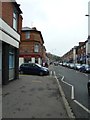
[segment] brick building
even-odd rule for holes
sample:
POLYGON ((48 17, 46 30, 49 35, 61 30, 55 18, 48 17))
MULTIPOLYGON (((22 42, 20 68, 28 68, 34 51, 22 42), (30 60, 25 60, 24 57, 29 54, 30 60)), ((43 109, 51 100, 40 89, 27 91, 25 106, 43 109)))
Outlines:
POLYGON ((81 63, 82 64, 86 63, 86 42, 79 42, 79 47, 78 45, 76 49, 77 59, 77 63, 81 63))
POLYGON ((27 27, 23 27, 21 33, 21 41, 20 45, 19 58, 19 65, 20 65, 25 62, 31 62, 35 63, 42 64, 45 59, 46 50, 44 46, 44 42, 41 32, 36 29, 35 27, 31 28, 27 27))
POLYGON ((16 1, 13 0, 13 2, 10 0, 7 1, 9 2, 0 2, 0 8, 2 12, 0 12, 0 35, 1 33, 0 38, 0 80, 3 80, 0 83, 0 84, 4 83, 2 84, 6 84, 11 80, 13 80, 18 78, 18 71, 19 55, 19 48, 20 36, 22 25, 22 15, 21 17, 22 12, 20 8, 19 9, 20 4, 19 6, 16 1))
POLYGON ((62 59, 63 62, 73 62, 73 47, 72 49, 63 55, 61 59, 62 59))
POLYGON ((72 49, 62 56, 62 61, 68 62, 79 63, 84 64, 88 64, 88 49, 87 40, 84 42, 79 42, 79 45, 72 48, 72 49))

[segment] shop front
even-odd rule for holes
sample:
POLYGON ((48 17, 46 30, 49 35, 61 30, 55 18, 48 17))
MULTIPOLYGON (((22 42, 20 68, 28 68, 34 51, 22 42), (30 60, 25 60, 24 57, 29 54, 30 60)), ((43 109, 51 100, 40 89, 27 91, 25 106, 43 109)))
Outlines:
POLYGON ((2 83, 2 42, 0 40, 0 86, 2 83))
POLYGON ((16 48, 11 45, 4 42, 2 44, 2 83, 5 84, 6 84, 11 80, 17 79, 19 75, 18 74, 18 60, 19 62, 18 53, 18 48, 16 48))
POLYGON ((15 74, 14 70, 15 72, 15 51, 14 47, 11 47, 10 45, 9 50, 9 80, 15 79, 14 78, 15 74))
POLYGON ((28 54, 30 55, 24 54, 23 55, 19 55, 19 66, 23 63, 30 62, 35 63, 42 64, 42 57, 40 55, 28 54))

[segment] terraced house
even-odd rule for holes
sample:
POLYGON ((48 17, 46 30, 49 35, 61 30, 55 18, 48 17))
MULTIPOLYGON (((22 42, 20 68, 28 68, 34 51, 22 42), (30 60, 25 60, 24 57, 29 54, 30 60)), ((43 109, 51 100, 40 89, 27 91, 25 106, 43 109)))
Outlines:
POLYGON ((74 46, 72 49, 62 56, 62 61, 65 62, 79 63, 82 64, 90 64, 88 58, 89 60, 88 52, 88 48, 89 50, 88 45, 88 41, 87 40, 84 42, 79 42, 79 45, 78 46, 74 46))
POLYGON ((31 28, 27 27, 23 27, 21 33, 21 41, 20 45, 19 58, 19 65, 20 65, 25 62, 31 62, 41 64, 44 62, 45 62, 46 58, 46 50, 44 45, 44 41, 40 30, 39 32, 35 27, 31 28))
POLYGON ((3 80, 0 83, 0 84, 4 83, 2 84, 6 84, 11 80, 13 80, 18 78, 18 71, 19 55, 19 47, 20 37, 22 25, 22 15, 21 17, 22 12, 20 8, 20 6, 15 0, 11 1, 13 0, 8 0, 8 2, 0 2, 0 11, 1 9, 0 18, 0 24, 1 22, 0 27, 0 80, 3 80))

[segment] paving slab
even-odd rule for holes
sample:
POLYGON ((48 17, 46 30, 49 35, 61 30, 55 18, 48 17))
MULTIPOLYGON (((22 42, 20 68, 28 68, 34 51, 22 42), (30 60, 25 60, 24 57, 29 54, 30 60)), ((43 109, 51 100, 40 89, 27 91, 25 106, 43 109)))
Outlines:
POLYGON ((2 91, 2 117, 5 118, 68 118, 68 116, 62 100, 62 98, 58 89, 58 86, 55 78, 51 76, 40 76, 24 75, 20 75, 19 79, 11 82, 7 85, 3 86, 2 91))

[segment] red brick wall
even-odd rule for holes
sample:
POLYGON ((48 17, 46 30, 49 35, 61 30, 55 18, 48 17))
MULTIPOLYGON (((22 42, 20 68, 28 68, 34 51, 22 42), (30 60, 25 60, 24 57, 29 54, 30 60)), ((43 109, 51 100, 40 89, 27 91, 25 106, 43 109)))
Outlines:
POLYGON ((32 42, 22 42, 20 45, 20 54, 29 54, 34 52, 34 43, 32 42), (25 52, 26 51, 28 52, 25 52))
POLYGON ((38 32, 34 32, 33 34, 34 38, 34 40, 40 42, 42 44, 43 44, 42 41, 40 34, 38 32))
POLYGON ((2 19, 2 2, 0 0, 0 16, 2 19))
POLYGON ((46 59, 46 51, 43 47, 42 55, 44 62, 46 59))
POLYGON ((19 15, 19 18, 18 29, 19 34, 21 34, 22 25, 22 21, 23 19, 21 15, 19 15))
POLYGON ((13 23, 13 11, 14 7, 12 2, 2 2, 2 18, 8 25, 12 27, 13 23))
POLYGON ((20 55, 23 54, 38 54, 43 57, 43 45, 41 37, 38 31, 36 34, 36 32, 32 31, 30 31, 30 39, 26 39, 26 35, 24 34, 27 32, 23 31, 21 33, 21 37, 20 50, 20 55), (39 44, 39 52, 37 53, 34 52, 34 46, 35 44, 39 44), (28 52, 25 52, 26 51, 28 52))
MULTIPOLYGON (((39 33, 39 32, 30 31, 30 39, 27 40, 31 40, 39 42, 42 44, 43 44, 41 37, 39 33)), ((21 38, 22 41, 26 41, 26 37, 25 33, 27 32, 22 32, 21 37, 21 38)))
MULTIPOLYGON (((2 18, 9 26, 13 28, 13 10, 14 12, 15 3, 13 2, 2 2, 2 18)), ((19 29, 17 30, 19 34, 21 33, 22 25, 22 17, 19 13, 18 16, 18 24, 17 22, 18 27, 17 28, 19 29)))
MULTIPOLYGON (((77 55, 80 56, 82 53, 82 55, 86 53, 86 49, 84 48, 80 49, 82 48, 80 46, 77 51, 77 55)), ((83 46, 82 45, 82 47, 83 47, 83 46)))

